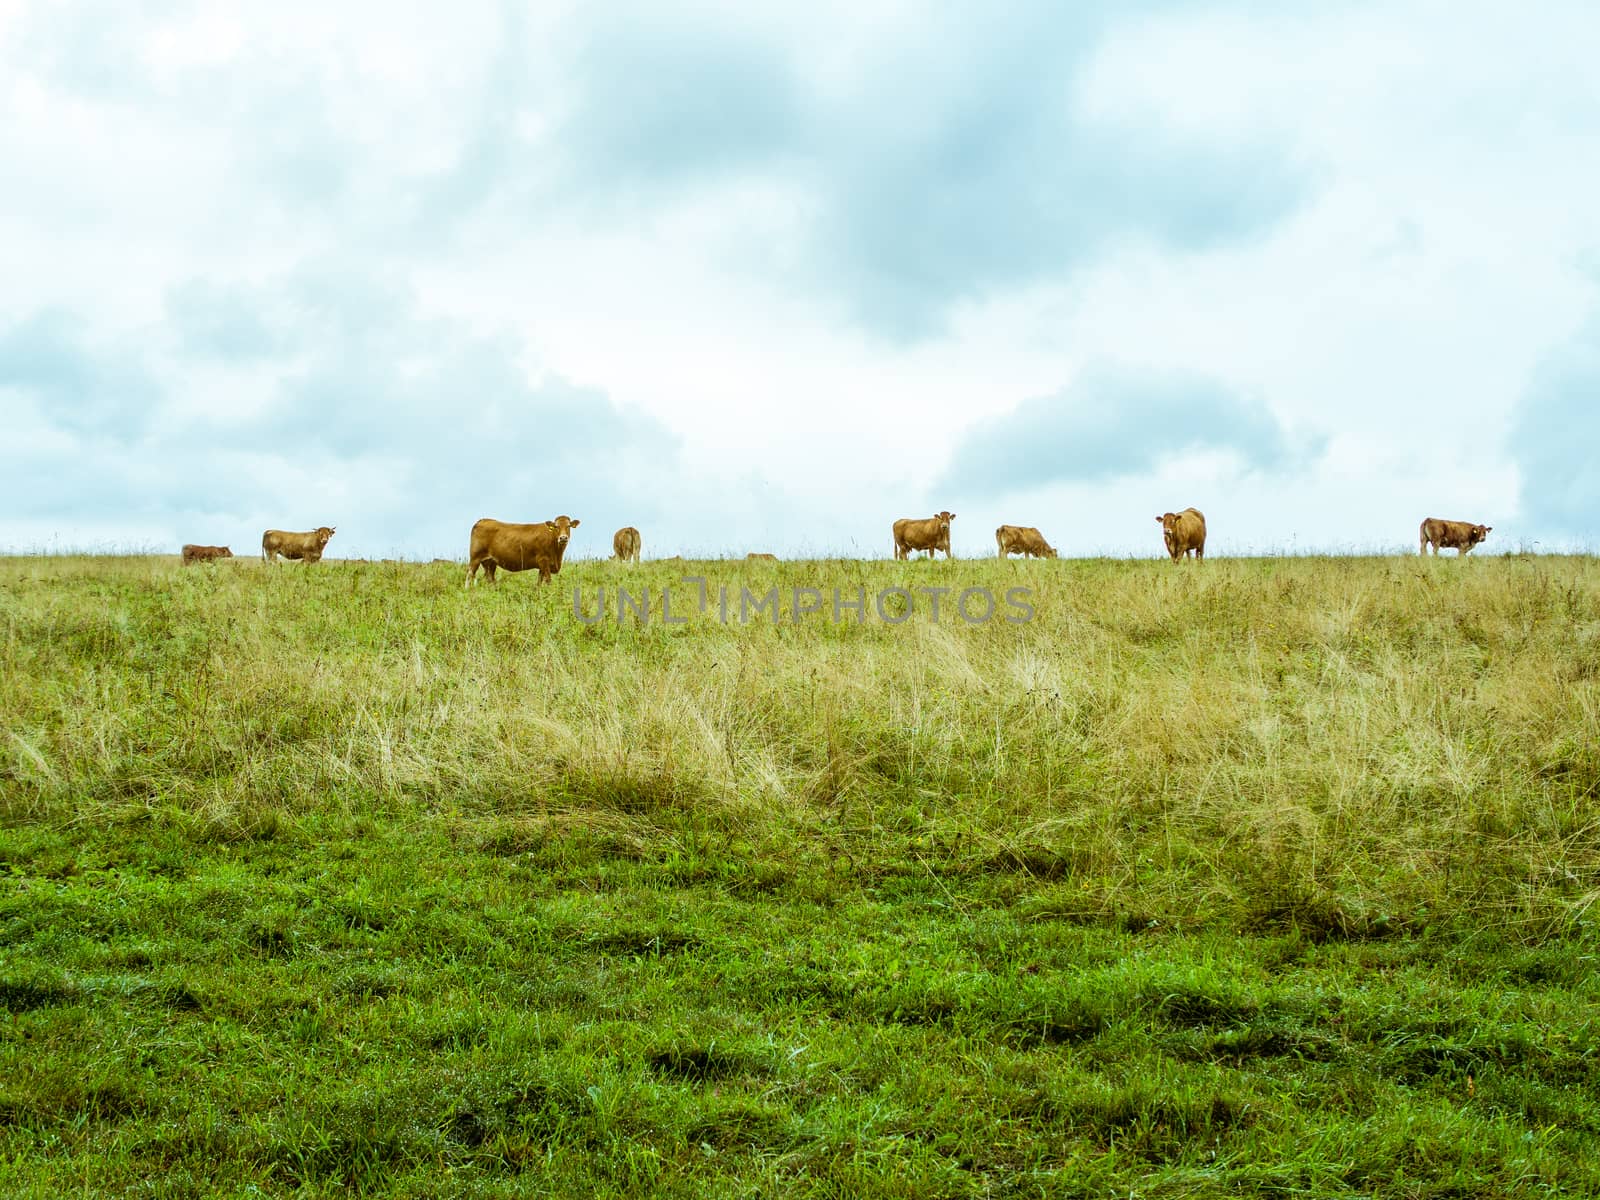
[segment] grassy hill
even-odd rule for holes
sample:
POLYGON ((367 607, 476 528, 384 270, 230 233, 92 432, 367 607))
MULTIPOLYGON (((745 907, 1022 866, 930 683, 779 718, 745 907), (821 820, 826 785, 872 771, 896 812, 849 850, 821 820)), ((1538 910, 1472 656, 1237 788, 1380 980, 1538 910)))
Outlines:
POLYGON ((1600 1030, 1594 992, 1600 883, 1600 563, 1587 557, 1156 561, 571 563, 550 589, 524 574, 466 591, 459 564, 226 562, 187 570, 157 558, 0 558, 0 1191, 8 1195, 769 1195, 1512 1196, 1600 1194, 1600 1030), (997 616, 972 624, 951 608, 964 588, 992 592, 997 616), (617 619, 617 586, 651 594, 650 620, 617 619), (785 610, 738 623, 741 585, 785 610), (822 610, 791 619, 794 588, 817 588, 822 610), (706 578, 711 603, 700 613, 685 572, 706 578), (924 587, 952 587, 935 622, 924 587), (832 613, 834 587, 869 611, 832 613))

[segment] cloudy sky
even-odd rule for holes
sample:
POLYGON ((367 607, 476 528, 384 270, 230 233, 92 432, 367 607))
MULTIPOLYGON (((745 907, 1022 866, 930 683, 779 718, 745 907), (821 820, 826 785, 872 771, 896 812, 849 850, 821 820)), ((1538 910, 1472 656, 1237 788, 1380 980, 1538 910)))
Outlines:
POLYGON ((646 553, 890 553, 892 519, 954 510, 957 555, 991 553, 997 523, 1037 524, 1066 554, 1160 554, 1156 513, 1193 504, 1208 513, 1213 553, 1413 548, 1424 515, 1491 523, 1491 549, 1600 546, 1600 134, 1600 9, 1592 1, 1323 3, 695 4, 294 3, 0 3, 0 548, 174 548, 191 539, 253 550, 263 528, 339 527, 329 556, 463 556, 474 519, 581 518, 573 553, 605 554, 617 525, 640 526, 646 553))

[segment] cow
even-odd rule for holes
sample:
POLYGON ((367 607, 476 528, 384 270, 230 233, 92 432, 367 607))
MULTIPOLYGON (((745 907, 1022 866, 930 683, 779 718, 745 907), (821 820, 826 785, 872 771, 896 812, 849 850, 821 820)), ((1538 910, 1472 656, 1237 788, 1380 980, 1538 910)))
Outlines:
POLYGON ((212 562, 222 558, 229 558, 233 557, 231 549, 225 546, 212 546, 193 544, 185 544, 182 548, 182 564, 186 566, 198 562, 212 562))
POLYGON ((908 559, 914 550, 925 550, 931 559, 935 551, 943 550, 949 560, 952 556, 950 545, 950 522, 955 519, 956 514, 943 510, 930 519, 898 519, 893 525, 896 560, 908 559))
POLYGON ((1155 518, 1161 524, 1167 550, 1174 564, 1192 551, 1196 560, 1203 559, 1206 536, 1206 525, 1204 515, 1192 506, 1179 513, 1168 512, 1155 518))
POLYGON ((464 586, 474 583, 480 565, 491 585, 496 582, 496 570, 501 567, 509 572, 537 569, 540 584, 548 584, 561 568, 563 556, 573 530, 582 522, 578 519, 562 515, 548 521, 524 524, 508 523, 489 518, 477 520, 471 530, 467 571, 464 586))
POLYGON ((1441 549, 1456 548, 1459 556, 1464 556, 1476 545, 1485 541, 1492 527, 1468 522, 1427 518, 1421 524, 1419 554, 1427 555, 1430 551, 1436 556, 1441 549))
POLYGON ((995 532, 999 558, 1006 558, 1016 552, 1028 557, 1057 558, 1057 551, 1047 543, 1037 528, 1002 525, 995 532))
POLYGON ((308 532, 289 532, 278 530, 266 530, 262 537, 262 560, 268 562, 275 562, 280 554, 287 560, 302 560, 308 564, 320 561, 327 543, 335 534, 335 527, 324 527, 308 532))
POLYGON ((641 549, 641 539, 639 531, 630 525, 617 530, 613 538, 614 558, 626 562, 639 562, 641 549))
POLYGON ((746 557, 747 561, 763 561, 778 562, 777 556, 771 553, 759 552, 749 552, 746 557))

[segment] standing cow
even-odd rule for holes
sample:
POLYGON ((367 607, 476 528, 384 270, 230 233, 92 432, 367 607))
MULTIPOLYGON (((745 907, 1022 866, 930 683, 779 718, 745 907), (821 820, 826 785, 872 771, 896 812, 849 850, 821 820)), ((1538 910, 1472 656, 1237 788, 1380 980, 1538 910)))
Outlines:
POLYGON ((185 544, 182 548, 182 564, 186 566, 198 562, 212 562, 222 558, 233 558, 230 547, 223 546, 214 546, 194 544, 185 544))
POLYGON ((1427 518, 1420 525, 1420 543, 1419 554, 1426 555, 1431 552, 1436 556, 1442 548, 1457 548, 1458 556, 1464 556, 1476 545, 1485 541, 1492 527, 1468 522, 1427 518))
POLYGON ((639 562, 641 552, 641 536, 636 528, 630 526, 621 528, 615 533, 613 541, 615 558, 625 562, 639 562))
POLYGON ((262 539, 262 560, 268 562, 275 562, 278 556, 291 560, 302 560, 308 564, 319 562, 327 544, 336 531, 334 527, 320 527, 314 531, 304 532, 289 532, 278 530, 265 530, 262 539))
POLYGON ((1047 543, 1037 528, 1002 525, 995 532, 998 556, 1003 559, 1014 553, 1023 554, 1027 557, 1058 558, 1057 551, 1047 543))
POLYGON ((468 566, 464 586, 474 583, 480 565, 491 584, 496 583, 496 568, 502 568, 510 572, 537 569, 541 585, 550 583, 554 574, 559 573, 572 530, 580 524, 579 520, 563 515, 549 521, 523 524, 507 523, 488 518, 478 520, 471 529, 468 566))
POLYGON ((925 550, 931 559, 935 551, 943 550, 949 560, 952 556, 950 538, 950 523, 957 515, 945 510, 930 519, 899 519, 892 524, 896 560, 908 559, 912 551, 925 550))
POLYGON ((1204 516, 1199 510, 1189 507, 1180 513, 1168 512, 1155 519, 1161 524, 1167 551, 1175 563, 1192 552, 1196 560, 1203 558, 1206 535, 1206 524, 1204 516))

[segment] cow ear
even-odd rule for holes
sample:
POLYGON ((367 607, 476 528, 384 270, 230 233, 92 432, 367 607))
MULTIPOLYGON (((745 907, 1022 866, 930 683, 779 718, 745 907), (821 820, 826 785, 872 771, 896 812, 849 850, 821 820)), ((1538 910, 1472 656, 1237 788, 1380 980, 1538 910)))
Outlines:
POLYGON ((569 521, 570 527, 577 527, 581 523, 579 519, 573 519, 569 521))
POLYGON ((1163 523, 1164 519, 1162 516, 1156 516, 1155 519, 1158 523, 1163 523))
POLYGON ((957 514, 951 512, 948 519, 952 520, 956 519, 957 514))

